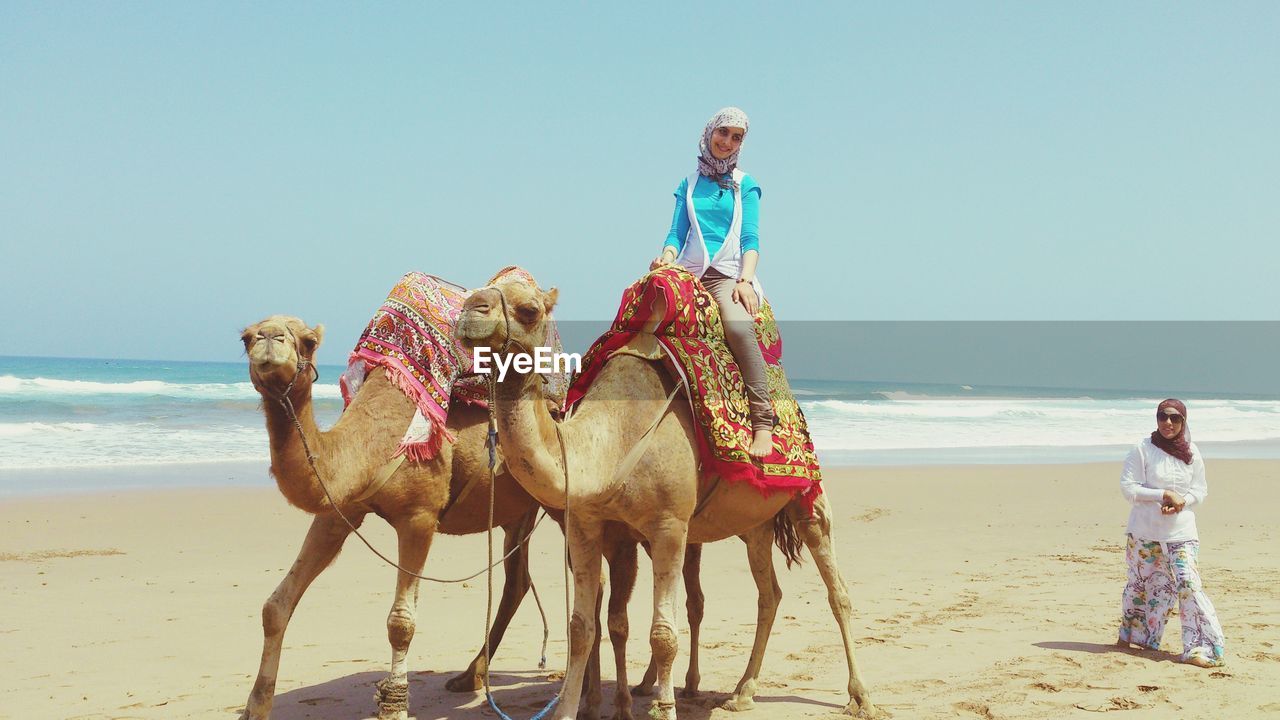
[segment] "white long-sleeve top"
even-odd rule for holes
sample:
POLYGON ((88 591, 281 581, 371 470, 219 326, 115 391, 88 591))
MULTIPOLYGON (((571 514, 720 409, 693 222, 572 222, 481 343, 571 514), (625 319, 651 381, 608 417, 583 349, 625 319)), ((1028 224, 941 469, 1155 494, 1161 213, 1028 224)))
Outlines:
POLYGON ((1128 520, 1127 532, 1139 539, 1154 541, 1174 541, 1199 540, 1193 507, 1203 503, 1208 493, 1203 460, 1195 444, 1191 442, 1192 461, 1190 465, 1160 449, 1147 437, 1137 444, 1127 456, 1121 476, 1120 484, 1122 495, 1133 505, 1128 520), (1187 500, 1182 512, 1170 515, 1160 513, 1164 489, 1171 489, 1187 500))

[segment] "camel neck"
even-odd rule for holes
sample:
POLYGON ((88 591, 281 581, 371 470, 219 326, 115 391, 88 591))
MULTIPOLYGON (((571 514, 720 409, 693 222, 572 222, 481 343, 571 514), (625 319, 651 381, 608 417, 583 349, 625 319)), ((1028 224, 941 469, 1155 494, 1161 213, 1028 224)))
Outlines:
MULTIPOLYGON (((566 503, 566 486, 560 448, 554 421, 547 407, 540 377, 536 375, 511 378, 495 385, 495 414, 500 445, 507 468, 522 486, 541 503, 550 507, 564 508, 566 503)), ((574 488, 575 497, 580 494, 579 488, 574 488)))
POLYGON ((323 473, 325 441, 316 424, 309 388, 306 392, 294 392, 291 401, 297 420, 297 426, 280 401, 264 395, 263 406, 266 416, 271 456, 271 472, 281 492, 292 505, 313 513, 329 509, 329 503, 308 461, 307 447, 315 457, 317 469, 323 473), (299 432, 299 426, 306 439, 305 446, 299 432))
POLYGON ((282 493, 290 503, 309 512, 322 512, 331 508, 328 498, 316 475, 317 470, 337 505, 341 506, 364 491, 377 470, 392 458, 415 412, 415 405, 381 372, 371 374, 336 424, 328 431, 320 431, 315 420, 310 388, 294 391, 292 400, 306 443, 314 457, 316 471, 312 471, 298 428, 278 401, 264 395, 263 401, 270 441, 273 474, 282 493))

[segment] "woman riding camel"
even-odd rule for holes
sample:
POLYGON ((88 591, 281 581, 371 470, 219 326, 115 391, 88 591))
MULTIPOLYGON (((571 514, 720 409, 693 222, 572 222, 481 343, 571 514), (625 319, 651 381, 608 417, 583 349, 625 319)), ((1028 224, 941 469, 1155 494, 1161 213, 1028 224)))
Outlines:
POLYGON ((718 302, 728 344, 741 371, 746 390, 753 436, 748 453, 757 459, 771 454, 774 417, 768 393, 764 359, 757 341, 754 318, 764 298, 756 273, 759 257, 758 219, 761 190, 755 180, 737 167, 738 157, 749 125, 746 113, 735 107, 726 107, 715 114, 705 126, 700 140, 696 171, 680 182, 675 194, 675 213, 661 255, 651 263, 650 270, 677 263, 697 277, 718 302))

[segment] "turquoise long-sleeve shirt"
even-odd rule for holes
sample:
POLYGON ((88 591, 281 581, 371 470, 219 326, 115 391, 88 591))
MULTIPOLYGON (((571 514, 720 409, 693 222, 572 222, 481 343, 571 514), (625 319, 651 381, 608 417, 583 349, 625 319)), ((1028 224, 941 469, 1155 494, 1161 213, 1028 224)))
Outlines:
MULTIPOLYGON (((709 256, 714 257, 723 244, 732 223, 734 207, 734 194, 731 188, 723 189, 712 179, 699 175, 693 191, 694 209, 696 213, 709 256)), ((742 217, 740 233, 740 244, 742 252, 753 250, 759 252, 758 221, 761 189, 751 175, 744 175, 741 185, 742 206, 742 217)), ((682 250, 690 229, 690 222, 686 207, 687 178, 682 180, 675 192, 676 203, 671 228, 663 246, 673 247, 678 254, 682 250)))

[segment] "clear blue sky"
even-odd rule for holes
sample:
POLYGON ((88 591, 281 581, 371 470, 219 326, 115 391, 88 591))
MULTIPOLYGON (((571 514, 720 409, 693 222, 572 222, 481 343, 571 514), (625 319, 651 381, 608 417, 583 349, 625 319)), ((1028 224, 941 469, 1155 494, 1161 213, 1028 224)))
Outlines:
POLYGON ((658 250, 670 220, 673 188, 691 168, 702 123, 721 105, 739 104, 753 119, 740 163, 763 185, 761 274, 781 318, 857 320, 1280 319, 1280 3, 670 3, 500 3, 32 3, 9 0, 0 14, 0 354, 235 360, 240 327, 277 311, 329 326, 323 361, 340 362, 396 278, 414 268, 476 286, 500 266, 516 262, 562 290, 562 319, 610 318, 620 293, 658 250))

